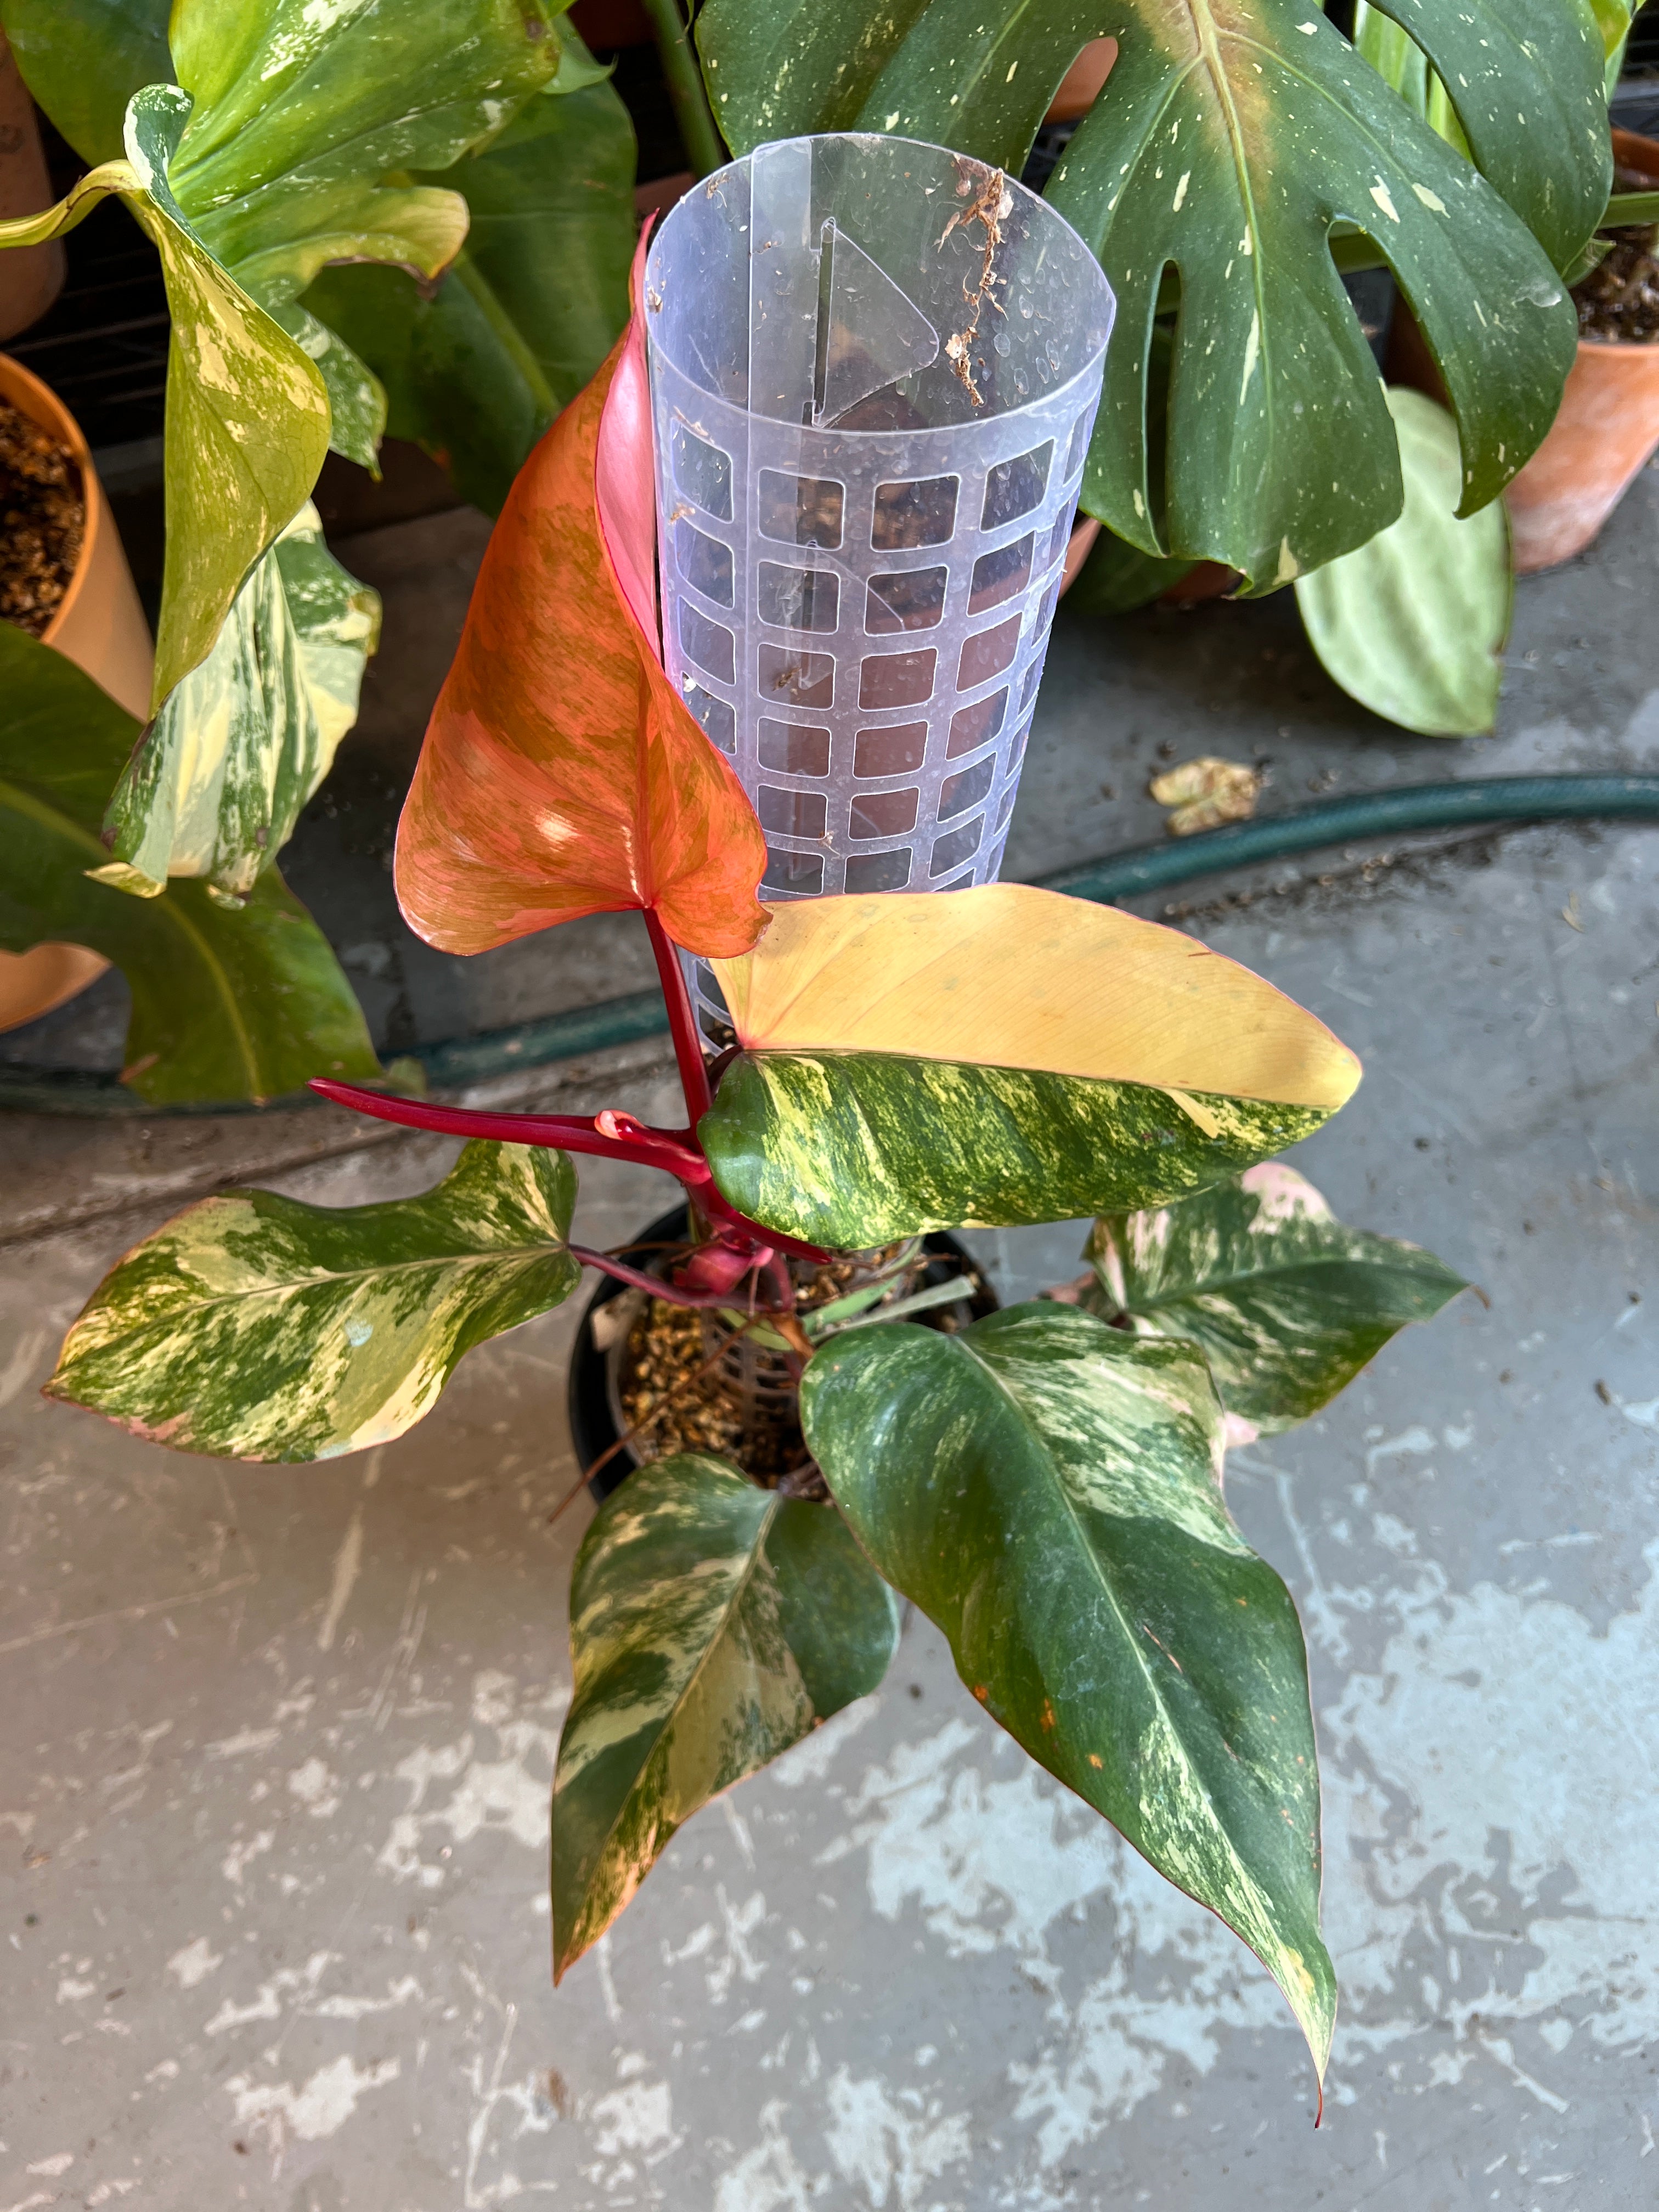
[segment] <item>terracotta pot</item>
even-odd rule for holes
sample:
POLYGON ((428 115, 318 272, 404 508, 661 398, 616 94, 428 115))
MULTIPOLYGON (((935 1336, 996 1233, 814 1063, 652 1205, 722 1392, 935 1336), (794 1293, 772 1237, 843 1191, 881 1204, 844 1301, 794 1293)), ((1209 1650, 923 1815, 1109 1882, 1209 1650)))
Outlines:
MULTIPOLYGON (((1659 447, 1659 344, 1581 340, 1555 422, 1541 445, 1515 478, 1505 495, 1512 525, 1516 571, 1527 574, 1553 567, 1575 557, 1591 544, 1631 483, 1659 447)), ((1659 143, 1615 129, 1613 137, 1615 161, 1632 178, 1623 189, 1659 189, 1659 143)))
MULTIPOLYGON (((68 447, 81 472, 87 514, 81 557, 65 597, 43 634, 42 641, 66 656, 141 720, 148 718, 155 656, 149 634, 113 521, 79 427, 49 388, 16 362, 0 354, 0 395, 68 447)), ((100 956, 79 946, 47 943, 19 955, 0 952, 0 1030, 9 1030, 47 1012, 94 980, 108 964, 100 956)))
MULTIPOLYGON (((4 34, 0 30, 0 221, 36 214, 51 205, 54 199, 41 143, 34 107, 4 34)), ((62 288, 67 265, 61 240, 0 252, 0 339, 9 338, 46 313, 62 288)))
POLYGON ((1065 76, 1044 118, 1046 124, 1078 121, 1085 114, 1103 88, 1118 56, 1119 44, 1115 38, 1109 36, 1093 40, 1084 48, 1065 76))

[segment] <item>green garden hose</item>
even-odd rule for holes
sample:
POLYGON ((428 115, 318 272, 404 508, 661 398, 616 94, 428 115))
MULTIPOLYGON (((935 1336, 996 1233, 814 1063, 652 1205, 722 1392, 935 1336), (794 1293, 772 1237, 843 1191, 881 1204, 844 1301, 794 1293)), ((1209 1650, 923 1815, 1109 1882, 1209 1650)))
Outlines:
MULTIPOLYGON (((1659 775, 1569 775, 1465 780, 1361 793, 1127 851, 1040 879, 1044 887, 1099 902, 1114 902, 1224 872, 1363 839, 1407 833, 1567 820, 1659 821, 1659 775)), ((415 1048, 408 1054, 435 1089, 459 1088, 514 1072, 571 1059, 667 1032, 667 1016, 659 994, 650 991, 609 1000, 499 1030, 415 1048)), ((223 1113, 264 1109, 235 1106, 147 1107, 113 1073, 0 1066, 0 1108, 94 1116, 223 1113)), ((278 1103, 289 1107, 309 1100, 309 1093, 278 1103)))

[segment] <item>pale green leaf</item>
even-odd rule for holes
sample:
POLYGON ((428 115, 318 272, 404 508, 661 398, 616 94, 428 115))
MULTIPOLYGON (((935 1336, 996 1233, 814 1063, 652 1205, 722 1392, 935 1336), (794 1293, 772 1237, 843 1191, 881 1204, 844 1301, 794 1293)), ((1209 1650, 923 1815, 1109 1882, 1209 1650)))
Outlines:
POLYGON ((118 966, 132 991, 125 1051, 126 1079, 137 1096, 153 1104, 233 1104, 294 1094, 313 1077, 374 1078, 379 1067, 358 1004, 324 936, 272 867, 259 878, 245 908, 230 912, 211 902, 203 884, 178 881, 155 899, 134 900, 90 878, 108 857, 98 835, 108 799, 140 733, 140 724, 64 657, 9 623, 0 623, 0 685, 7 707, 0 720, 0 946, 18 953, 41 941, 88 945, 118 966))
POLYGON ((1318 1925, 1320 1857, 1318 1789, 1302 1634, 1288 1592, 1234 1528, 1220 1493, 1222 1413, 1200 1355, 1187 1344, 1136 1341, 1089 1315, 1041 1303, 1007 1310, 950 1336, 905 1324, 872 1326, 834 1340, 809 1363, 800 1393, 806 1439, 856 1537, 883 1576, 945 1631, 963 1683, 1031 1756, 1111 1821, 1152 1865, 1242 1936, 1283 1988, 1322 2072, 1329 2045, 1336 1986, 1318 1925))
POLYGON ((1452 737, 1490 731, 1494 725, 1503 673, 1501 654, 1510 626, 1513 587, 1508 523, 1501 501, 1461 520, 1456 512, 1460 482, 1457 430, 1443 408, 1412 389, 1393 388, 1386 395, 1397 428, 1405 490, 1405 507, 1396 521, 1363 547, 1297 580, 1296 594, 1310 640, 1327 671, 1352 697, 1389 720, 1423 734, 1452 737))
POLYGON ((1108 1216, 1097 1221, 1085 1252, 1098 1279, 1085 1301, 1094 1312, 1145 1337, 1187 1340, 1203 1352, 1224 1409, 1259 1433, 1283 1431, 1321 1409, 1407 1323, 1427 1320, 1467 1285, 1451 1269, 1418 1246, 1350 1228, 1334 1218, 1322 1195, 1292 1169, 1275 1161, 1163 1209, 1108 1216))
POLYGON ((393 1439, 423 1418, 465 1351, 562 1303, 580 1279, 566 1243, 576 1179, 567 1156, 546 1149, 473 1142, 440 1186, 419 1197, 339 1209, 319 1208, 264 1191, 231 1191, 187 1209, 126 1255, 100 1286, 70 1332, 47 1394, 110 1416, 137 1434, 179 1450, 270 1462, 314 1462, 393 1439))
POLYGON ((0 0, 0 20, 29 90, 64 137, 90 166, 122 156, 124 118, 131 96, 146 85, 170 81, 173 71, 167 36, 170 0, 0 0))
POLYGON ((308 502, 252 571, 210 654, 171 694, 120 777, 104 824, 112 859, 94 872, 100 880, 143 896, 153 896, 172 876, 200 878, 222 896, 240 901, 290 836, 301 810, 329 770, 338 744, 356 719, 364 666, 378 640, 380 605, 376 593, 357 582, 327 553, 317 511, 308 502))
POLYGON ((681 1454, 637 1470, 602 1506, 575 1559, 569 1609, 575 1691, 560 1744, 551 1817, 555 1978, 605 1932, 683 1821, 715 1795, 758 1770, 838 1710, 878 1686, 897 1641, 898 1618, 893 1595, 860 1553, 836 1508, 763 1491, 721 1461, 681 1454))

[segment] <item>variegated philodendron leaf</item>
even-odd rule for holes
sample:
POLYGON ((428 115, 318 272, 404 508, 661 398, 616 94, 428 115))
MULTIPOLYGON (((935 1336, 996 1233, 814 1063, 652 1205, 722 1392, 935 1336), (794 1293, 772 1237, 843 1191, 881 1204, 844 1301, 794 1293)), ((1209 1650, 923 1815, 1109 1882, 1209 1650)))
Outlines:
POLYGON ((864 1249, 905 1235, 960 1226, 999 1226, 1059 1221, 1101 1209, 1141 1207, 1199 1189, 1308 1135, 1328 1117, 1328 1109, 1041 1073, 878 1054, 743 1053, 728 1065, 699 1133, 720 1190, 739 1211, 775 1230, 830 1249, 864 1249))
POLYGON ((552 1905, 556 1979, 606 1930, 682 1823, 717 1793, 758 1770, 836 1711, 878 1686, 897 1641, 898 1617, 893 1595, 866 1560, 835 1508, 762 1491, 726 1462, 683 1454, 640 1469, 601 1507, 576 1559, 569 1606, 575 1692, 560 1742, 552 1813, 552 1905))
MULTIPOLYGON (((1226 1412, 1256 1433, 1274 1433, 1294 1425, 1323 1407, 1407 1323, 1430 1319, 1467 1284, 1433 1255, 1410 1243, 1349 1228, 1334 1218, 1322 1196, 1295 1170, 1275 1161, 1158 1211, 1115 1213, 1097 1220, 1085 1252, 1098 1279, 1083 1298, 1089 1309, 1144 1337, 1187 1340, 1203 1352, 1226 1412)), ((1231 1425, 1231 1441, 1247 1440, 1231 1425)))
POLYGON ((877 1325, 835 1340, 807 1365, 801 1392, 806 1438, 859 1541, 883 1576, 945 1631, 963 1683, 1031 1756, 1111 1821, 1158 1871, 1218 1914, 1254 1950, 1284 1990, 1322 2072, 1329 2046, 1336 1984, 1319 1929, 1319 1790, 1301 1629, 1285 1585, 1239 1537, 1220 1493, 1222 1413, 1201 1358, 1189 1345, 1138 1341, 1077 1310, 1039 1304, 1014 1307, 950 1336, 908 1324, 877 1325))
POLYGON ((207 658, 175 688, 147 731, 111 798, 104 830, 113 859, 92 872, 100 880, 145 897, 160 894, 170 876, 198 878, 222 901, 240 904, 291 834, 301 811, 330 769, 337 746, 356 720, 364 667, 379 639, 378 594, 353 579, 327 552, 317 511, 308 501, 252 572, 207 658))
POLYGON ((268 1462, 312 1462, 359 1449, 398 1437, 428 1411, 465 1351, 562 1303, 580 1278, 566 1242, 576 1181, 568 1157, 550 1150, 474 1141, 437 1188, 416 1198, 327 1210, 258 1190, 226 1193, 187 1209, 128 1254, 106 1278, 69 1334, 47 1394, 107 1415, 140 1436, 180 1450, 268 1462))

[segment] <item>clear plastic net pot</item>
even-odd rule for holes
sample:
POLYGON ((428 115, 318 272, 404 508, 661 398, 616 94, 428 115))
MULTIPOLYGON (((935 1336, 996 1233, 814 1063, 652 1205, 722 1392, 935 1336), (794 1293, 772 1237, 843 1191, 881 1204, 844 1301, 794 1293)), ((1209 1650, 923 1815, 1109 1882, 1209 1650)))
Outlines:
MULTIPOLYGON (((1061 216, 1014 181, 968 157, 914 141, 848 133, 769 143, 695 186, 665 219, 647 262, 646 318, 654 416, 665 662, 698 720, 733 764, 766 833, 766 900, 845 892, 951 890, 995 879, 1001 860, 1101 384, 1115 301, 1094 257, 1061 216)), ((720 1028, 712 975, 697 965, 693 980, 711 1039, 720 1028)))

